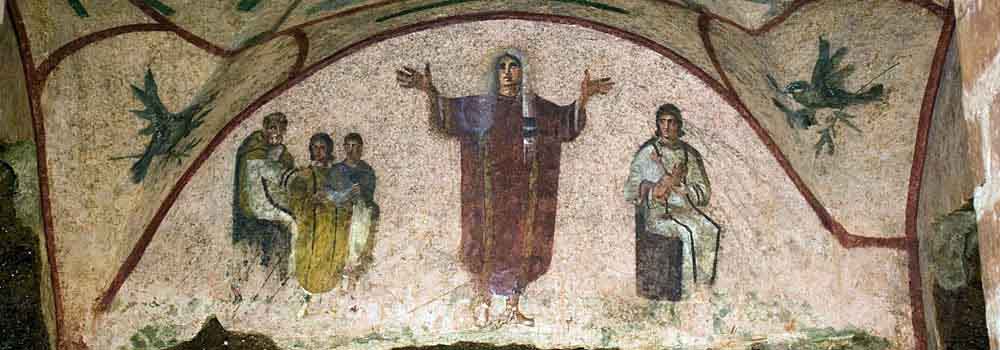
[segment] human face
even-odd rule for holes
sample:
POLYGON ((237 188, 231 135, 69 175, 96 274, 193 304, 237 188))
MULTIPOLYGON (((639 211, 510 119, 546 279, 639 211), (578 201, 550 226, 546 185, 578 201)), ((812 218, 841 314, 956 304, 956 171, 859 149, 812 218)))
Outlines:
POLYGON ((496 69, 497 71, 497 79, 499 83, 499 94, 506 96, 513 96, 517 94, 520 88, 522 77, 522 68, 519 62, 518 62, 511 57, 504 56, 497 63, 496 69))
POLYGON ((362 156, 363 152, 363 144, 356 140, 346 140, 343 145, 346 159, 352 162, 356 162, 360 160, 362 156))
POLYGON ((286 126, 282 123, 276 122, 266 124, 263 133, 264 131, 264 138, 266 143, 270 145, 277 145, 283 143, 283 137, 286 130, 286 126))
POLYGON ((327 157, 328 152, 327 145, 323 142, 315 142, 309 145, 310 151, 311 159, 318 162, 324 162, 328 160, 327 157))
POLYGON ((680 129, 680 122, 673 116, 669 114, 663 114, 657 118, 657 123, 661 133, 660 137, 665 140, 671 142, 675 142, 679 139, 680 129))

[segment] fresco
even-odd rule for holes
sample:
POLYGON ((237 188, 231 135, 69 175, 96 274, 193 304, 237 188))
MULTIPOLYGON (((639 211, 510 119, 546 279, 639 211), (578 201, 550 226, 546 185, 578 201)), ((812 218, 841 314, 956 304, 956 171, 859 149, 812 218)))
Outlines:
POLYGON ((552 257, 562 143, 574 141, 584 131, 587 119, 586 104, 594 94, 608 94, 613 84, 609 78, 593 80, 585 69, 579 99, 567 106, 559 106, 537 95, 530 89, 528 67, 525 56, 517 50, 507 50, 496 59, 488 94, 456 98, 442 97, 433 83, 429 63, 422 73, 406 67, 396 73, 401 87, 418 89, 426 94, 431 107, 429 118, 431 130, 440 134, 459 138, 461 146, 462 222, 461 263, 472 276, 477 295, 476 320, 481 327, 491 324, 489 294, 507 297, 507 307, 497 322, 533 325, 535 321, 520 311, 518 302, 525 289, 548 270, 552 257))
MULTIPOLYGON (((311 135, 308 146, 308 165, 296 168, 294 158, 283 142, 289 120, 285 114, 276 112, 264 117, 263 129, 254 132, 242 142, 237 152, 233 191, 233 222, 232 241, 240 252, 227 271, 235 304, 244 302, 243 289, 254 263, 269 269, 263 284, 274 283, 284 287, 291 276, 302 286, 303 303, 301 317, 306 314, 311 297, 337 289, 344 290, 353 288, 371 261, 380 210, 374 199, 377 178, 374 169, 362 159, 364 140, 359 133, 348 133, 343 139, 344 161, 335 162, 335 143, 329 134, 322 132, 311 135)), ((261 294, 251 296, 249 301, 257 301, 261 294)))
POLYGON ((795 129, 807 129, 822 122, 817 132, 820 136, 814 147, 816 157, 825 151, 829 155, 833 155, 835 151, 834 139, 838 132, 838 123, 858 133, 862 132, 852 120, 857 117, 844 111, 848 106, 870 103, 881 99, 884 88, 882 84, 871 84, 877 79, 888 72, 899 63, 894 64, 852 92, 845 90, 844 82, 855 70, 853 65, 839 66, 848 51, 846 47, 840 47, 831 55, 830 43, 820 36, 818 47, 818 56, 809 82, 800 80, 789 83, 786 87, 780 88, 774 78, 769 75, 767 77, 769 85, 777 92, 791 99, 803 107, 794 111, 776 98, 772 99, 773 104, 784 113, 789 127, 795 129), (817 110, 831 109, 830 114, 817 117, 817 110))
POLYGON ((655 113, 656 130, 654 137, 643 143, 633 158, 624 190, 625 199, 635 205, 636 239, 636 274, 638 295, 657 300, 679 301, 683 296, 689 296, 696 286, 714 284, 722 228, 700 208, 709 204, 711 187, 700 152, 679 139, 683 134, 683 114, 675 104, 663 104, 655 113))
POLYGON ((283 143, 288 121, 284 114, 274 113, 264 118, 263 129, 255 131, 242 141, 237 151, 233 184, 232 243, 244 249, 244 258, 231 265, 229 274, 232 281, 233 302, 240 303, 243 299, 241 284, 246 280, 246 275, 251 263, 270 268, 269 277, 276 271, 275 281, 283 281, 287 278, 291 239, 290 226, 293 219, 287 214, 288 208, 283 211, 268 201, 267 180, 276 185, 281 183, 282 174, 295 168, 294 158, 283 143))
POLYGON ((38 145, 41 204, 54 259, 57 340, 76 348, 144 349, 180 346, 212 329, 257 333, 284 349, 362 349, 463 342, 561 347, 690 348, 835 346, 902 349, 925 343, 916 234, 907 199, 920 192, 903 174, 920 170, 927 113, 918 107, 937 63, 934 42, 947 28, 946 10, 929 2, 886 1, 858 7, 832 1, 614 1, 232 1, 198 4, 169 1, 60 1, 13 3, 38 145), (878 44, 885 34, 908 39, 906 46, 878 44), (724 8, 755 10, 740 18, 721 16, 724 8), (861 182, 877 162, 884 176, 861 182))
POLYGON ((110 158, 114 160, 138 158, 131 167, 131 178, 134 183, 140 183, 145 179, 151 165, 158 156, 162 160, 156 164, 160 165, 167 164, 180 165, 182 159, 190 155, 191 151, 202 141, 199 137, 191 140, 188 136, 203 123, 203 117, 212 110, 205 109, 205 105, 211 102, 212 97, 193 103, 179 112, 173 113, 169 111, 160 98, 156 81, 152 71, 147 69, 144 80, 143 88, 131 85, 133 95, 144 105, 145 109, 131 111, 137 117, 148 122, 147 126, 138 132, 142 136, 149 136, 149 142, 141 154, 129 156, 110 158))
MULTIPOLYGON (((386 41, 350 56, 259 109, 234 132, 206 164, 205 175, 193 178, 133 275, 113 307, 100 322, 120 335, 136 333, 126 323, 176 329, 177 339, 193 339, 204 319, 214 314, 225 328, 267 334, 281 349, 374 348, 467 341, 501 344, 515 342, 547 348, 575 346, 636 348, 660 343, 683 348, 726 343, 781 343, 827 339, 857 327, 852 339, 872 339, 879 344, 904 343, 909 331, 906 298, 876 299, 872 293, 905 290, 905 279, 898 277, 905 256, 885 249, 858 253, 839 248, 797 195, 793 185, 748 128, 730 128, 737 113, 692 76, 656 54, 627 43, 606 49, 607 35, 577 28, 520 21, 470 23, 421 32, 386 41), (650 182, 662 182, 647 212, 623 195, 634 170, 650 182), (477 33, 445 54, 425 43, 454 37, 459 33, 477 33), (853 300, 891 319, 839 313, 853 300), (273 228, 240 232, 243 219, 269 222, 273 228), (494 210, 492 221, 476 216, 477 205, 494 210), (534 212, 536 225, 526 224, 532 196, 538 205, 534 212), (774 276, 770 288, 751 281, 754 276, 774 276), (673 254, 656 239, 677 238, 673 254), (876 285, 870 292, 847 289, 856 283, 876 285), (373 218, 368 230, 356 229, 358 218, 373 218), (808 276, 817 283, 807 289, 793 282, 808 276), (347 175, 345 166, 355 164, 362 176, 347 175), (407 50, 407 57, 387 56, 388 50, 407 50), (544 31, 558 37, 531 40, 544 31), (655 136, 659 118, 665 142, 655 136)), ((95 335, 88 344, 117 346, 123 339, 95 335)))

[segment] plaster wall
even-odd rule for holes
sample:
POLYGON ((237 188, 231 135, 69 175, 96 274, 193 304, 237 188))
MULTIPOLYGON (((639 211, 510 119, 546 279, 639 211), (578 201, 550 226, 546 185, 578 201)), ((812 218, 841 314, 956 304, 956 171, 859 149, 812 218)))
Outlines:
POLYGON ((545 348, 570 346, 640 348, 655 346, 703 346, 756 336, 793 340, 804 328, 855 327, 890 340, 894 348, 907 348, 913 335, 907 294, 906 257, 900 250, 842 248, 821 225, 768 151, 730 106, 693 76, 656 53, 601 33, 572 26, 519 21, 488 21, 444 27, 386 40, 336 62, 258 110, 225 140, 183 192, 111 310, 86 328, 103 330, 79 333, 92 348, 115 348, 128 344, 128 338, 147 325, 176 329, 180 338, 191 337, 207 315, 218 315, 227 328, 265 333, 287 348, 373 348, 468 341, 531 343, 545 348), (537 318, 536 328, 475 329, 471 321, 469 277, 457 261, 459 230, 458 143, 434 137, 427 131, 425 97, 396 86, 394 69, 431 63, 438 89, 451 96, 483 93, 493 54, 508 46, 527 51, 530 83, 538 94, 564 105, 575 99, 583 68, 595 76, 610 76, 617 84, 611 95, 595 97, 588 111, 593 116, 580 140, 563 145, 555 254, 551 270, 527 289, 522 307, 537 318), (233 304, 225 266, 241 258, 230 242, 232 181, 236 147, 274 110, 290 115, 288 146, 298 159, 304 159, 309 134, 328 131, 337 139, 353 130, 365 136, 367 161, 377 170, 380 181, 376 198, 383 210, 374 265, 355 290, 331 292, 315 298, 305 317, 298 315, 304 299, 294 279, 283 286, 268 279, 265 267, 254 269, 245 301, 233 304), (676 102, 686 114, 687 140, 703 154, 715 193, 708 211, 725 226, 719 264, 720 277, 713 289, 698 289, 688 302, 655 303, 635 296, 633 213, 620 194, 634 150, 653 132, 652 113, 661 102, 676 102))
MULTIPOLYGON (((919 310, 910 310, 915 253, 899 249, 913 241, 902 233, 907 189, 920 101, 942 21, 928 3, 814 1, 787 14, 787 22, 762 32, 745 31, 694 7, 661 1, 605 1, 614 11, 567 1, 462 2, 395 16, 438 1, 371 2, 328 0, 295 1, 287 8, 265 0, 253 11, 194 1, 170 1, 170 15, 137 0, 87 4, 88 16, 77 16, 64 0, 18 2, 19 34, 42 82, 28 88, 40 108, 34 113, 49 128, 38 152, 48 160, 39 170, 51 219, 64 304, 62 341, 74 347, 128 347, 133 336, 153 327, 188 338, 207 315, 218 315, 228 328, 269 333, 287 347, 327 346, 376 347, 467 340, 534 343, 543 346, 698 346, 759 338, 792 339, 816 327, 856 328, 889 339, 895 348, 907 348, 921 336, 919 310), (439 89, 451 96, 484 93, 492 55, 505 46, 527 51, 532 85, 541 96, 563 104, 575 99, 583 69, 618 82, 611 94, 592 99, 590 124, 581 139, 564 146, 555 257, 552 270, 530 288, 523 305, 541 324, 533 329, 471 330, 467 309, 470 295, 457 260, 458 166, 456 142, 428 136, 423 96, 395 87, 394 69, 431 63, 439 89), (303 303, 294 281, 277 288, 260 268, 252 273, 259 298, 233 305, 225 266, 242 257, 229 243, 235 147, 273 110, 292 116, 288 144, 303 165, 307 136, 322 129, 339 139, 349 130, 362 132, 368 144, 366 157, 380 174, 378 197, 385 213, 374 267, 360 290, 323 296, 305 319, 295 314, 303 303), (716 193, 708 210, 725 226, 717 286, 677 305, 651 302, 635 297, 631 207, 621 199, 621 186, 633 151, 651 132, 652 111, 668 100, 678 104, 689 118, 688 141, 702 152, 716 193), (766 73, 774 73, 782 83, 810 76, 818 36, 851 48, 846 60, 858 68, 846 85, 856 87, 890 61, 900 66, 880 79, 889 92, 884 100, 846 110, 863 118, 863 136, 838 139, 838 156, 820 159, 812 154, 813 132, 790 130, 769 101, 778 94, 767 85, 766 73), (133 113, 146 107, 139 96, 147 73, 154 74, 165 109, 174 114, 197 103, 205 104, 205 121, 182 140, 195 143, 185 155, 157 158, 145 180, 135 181, 131 167, 151 140, 139 131, 151 124, 133 113), (816 207, 829 207, 835 219, 873 247, 845 249, 816 207), (311 13, 312 6, 336 3, 336 8, 311 13), (792 173, 802 174, 805 181, 793 184, 792 173), (906 39, 884 44, 885 37, 906 39), (819 200, 804 198, 811 189, 819 200), (755 119, 764 127, 750 130, 755 119)), ((754 12, 745 19, 755 24, 775 17, 754 12)))

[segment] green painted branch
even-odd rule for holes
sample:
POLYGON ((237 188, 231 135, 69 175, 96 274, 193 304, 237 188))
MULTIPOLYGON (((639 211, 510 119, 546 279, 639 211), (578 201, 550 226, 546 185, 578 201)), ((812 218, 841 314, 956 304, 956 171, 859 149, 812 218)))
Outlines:
POLYGON ((143 2, 155 9, 158 12, 166 16, 170 16, 174 14, 175 10, 169 6, 158 0, 143 0, 143 2))
POLYGON ((82 17, 80 18, 89 17, 89 15, 87 11, 83 5, 79 0, 68 0, 69 5, 72 7, 77 16, 82 17))
POLYGON ((242 0, 237 4, 237 8, 239 11, 248 12, 254 11, 259 4, 261 0, 242 0))

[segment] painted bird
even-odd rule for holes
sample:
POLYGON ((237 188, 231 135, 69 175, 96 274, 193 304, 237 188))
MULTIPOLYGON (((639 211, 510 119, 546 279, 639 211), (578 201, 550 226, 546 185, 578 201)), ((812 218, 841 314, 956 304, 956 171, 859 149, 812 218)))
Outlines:
POLYGON ((820 37, 818 55, 816 62, 813 69, 811 82, 797 81, 788 84, 782 92, 791 95, 793 99, 804 107, 814 109, 826 108, 841 109, 851 105, 866 103, 880 99, 883 94, 883 84, 874 84, 866 91, 853 93, 846 90, 843 85, 845 80, 854 70, 853 65, 847 65, 841 68, 839 65, 847 51, 846 47, 839 48, 830 56, 830 45, 828 41, 820 37))
POLYGON ((786 117, 786 121, 791 128, 796 129, 807 129, 812 126, 818 124, 815 115, 815 110, 811 108, 802 108, 797 110, 793 110, 781 103, 778 99, 772 98, 772 103, 784 113, 786 117))
POLYGON ((201 125, 204 117, 210 110, 204 110, 205 105, 215 97, 213 95, 206 100, 192 104, 178 113, 171 113, 162 102, 158 94, 158 88, 152 71, 147 69, 144 81, 144 89, 131 85, 133 95, 145 106, 145 110, 131 110, 138 118, 149 121, 148 125, 138 133, 142 135, 150 135, 150 141, 141 155, 131 156, 139 158, 131 168, 133 182, 138 183, 142 182, 154 157, 162 156, 179 161, 183 157, 201 141, 201 139, 190 140, 181 146, 181 142, 190 135, 192 131, 201 125))

